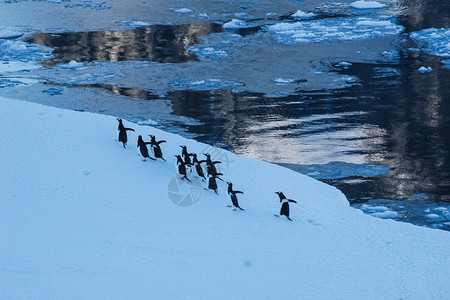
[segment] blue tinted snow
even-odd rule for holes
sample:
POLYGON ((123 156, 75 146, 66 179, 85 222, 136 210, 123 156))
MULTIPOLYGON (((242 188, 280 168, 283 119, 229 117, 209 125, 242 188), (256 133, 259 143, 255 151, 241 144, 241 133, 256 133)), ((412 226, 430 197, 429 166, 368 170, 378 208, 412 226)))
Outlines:
POLYGON ((410 37, 415 41, 420 49, 424 52, 433 55, 444 57, 450 57, 450 29, 440 28, 442 29, 431 28, 415 32, 410 33, 410 37))
POLYGON ((312 43, 341 40, 358 40, 397 35, 403 31, 404 27, 396 24, 390 19, 375 19, 363 17, 353 18, 344 17, 346 18, 332 18, 308 21, 292 22, 286 22, 278 23, 265 27, 269 32, 273 33, 278 42, 285 44, 312 43))

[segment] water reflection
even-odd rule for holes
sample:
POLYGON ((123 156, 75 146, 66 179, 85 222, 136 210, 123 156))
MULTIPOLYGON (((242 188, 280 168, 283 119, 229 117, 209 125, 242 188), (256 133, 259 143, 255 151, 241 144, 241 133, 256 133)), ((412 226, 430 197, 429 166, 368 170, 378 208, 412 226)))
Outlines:
POLYGON ((55 49, 53 54, 56 58, 44 62, 44 66, 52 66, 61 63, 66 63, 73 60, 78 62, 93 61, 153 61, 165 63, 179 63, 196 60, 198 56, 188 51, 188 48, 194 44, 200 42, 199 36, 222 31, 221 25, 213 23, 202 23, 200 24, 178 25, 156 25, 144 27, 139 27, 131 30, 115 31, 75 32, 57 34, 45 33, 37 33, 26 42, 44 45, 55 49))

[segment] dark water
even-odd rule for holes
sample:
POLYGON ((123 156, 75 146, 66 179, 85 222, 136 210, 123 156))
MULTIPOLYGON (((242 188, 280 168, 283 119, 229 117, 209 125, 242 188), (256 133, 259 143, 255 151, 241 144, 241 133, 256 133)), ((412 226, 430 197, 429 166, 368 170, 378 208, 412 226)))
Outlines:
POLYGON ((214 23, 202 23, 198 24, 178 25, 160 25, 141 27, 130 30, 82 32, 72 32, 56 34, 48 33, 38 33, 26 41, 32 43, 40 44, 54 49, 53 54, 56 58, 44 62, 43 65, 48 67, 61 63, 66 63, 74 60, 78 62, 93 61, 155 61, 163 63, 179 63, 198 60, 196 55, 188 51, 189 47, 202 41, 198 38, 201 35, 207 35, 214 32, 219 32, 223 31, 222 26, 214 23))
MULTIPOLYGON (((393 200, 403 204, 420 202, 421 207, 427 203, 450 203, 450 70, 441 68, 441 58, 407 50, 415 45, 406 38, 398 45, 399 57, 398 63, 384 64, 354 63, 347 69, 336 68, 336 72, 359 77, 359 84, 345 89, 308 92, 299 91, 286 97, 274 98, 255 93, 234 93, 230 90, 200 91, 169 91, 164 97, 172 102, 173 114, 193 118, 199 121, 199 125, 181 125, 186 131, 195 135, 197 140, 228 149, 236 153, 260 158, 277 163, 289 162, 295 164, 324 163, 335 160, 351 163, 365 163, 388 166, 390 170, 385 174, 367 177, 357 176, 323 180, 341 189, 352 204, 367 202, 386 205, 387 201, 393 200), (433 72, 423 74, 417 71, 423 65, 433 67, 433 72)), ((48 66, 74 59, 78 61, 109 60, 144 60, 179 63, 198 59, 188 51, 188 47, 199 42, 198 36, 221 31, 221 26, 213 23, 204 23, 195 25, 165 26, 152 26, 126 31, 66 33, 57 35, 41 33, 29 40, 55 48, 55 59, 44 63, 48 66), (122 50, 118 52, 109 50, 119 46, 122 50)), ((433 27, 446 28, 450 27, 450 2, 435 0, 405 0, 396 8, 400 11, 399 24, 405 27, 407 32, 433 27)), ((82 86, 103 89, 116 94, 149 101, 162 98, 146 90, 108 85, 95 84, 82 86)), ((253 28, 244 34, 252 34, 260 28, 253 28)), ((408 221, 420 224, 413 215, 408 221)))

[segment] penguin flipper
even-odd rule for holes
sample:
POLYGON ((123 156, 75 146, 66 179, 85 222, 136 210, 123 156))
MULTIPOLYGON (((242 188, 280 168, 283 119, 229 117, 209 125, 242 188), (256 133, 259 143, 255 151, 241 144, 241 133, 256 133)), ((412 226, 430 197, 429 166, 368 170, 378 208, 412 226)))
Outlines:
POLYGON ((293 203, 297 203, 295 200, 289 199, 288 200, 288 201, 293 203))
POLYGON ((234 191, 235 194, 245 194, 241 191, 234 191))
POLYGON ((134 132, 135 130, 131 128, 125 128, 125 130, 132 131, 134 132))
POLYGON ((167 141, 165 140, 160 140, 162 141, 158 141, 157 144, 164 143, 167 141))

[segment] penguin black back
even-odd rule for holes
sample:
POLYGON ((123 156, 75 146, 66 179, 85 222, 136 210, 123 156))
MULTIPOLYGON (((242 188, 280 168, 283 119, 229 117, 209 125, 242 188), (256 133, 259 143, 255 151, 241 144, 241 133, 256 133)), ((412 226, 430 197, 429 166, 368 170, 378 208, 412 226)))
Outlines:
POLYGON ((153 151, 153 153, 156 158, 160 158, 165 161, 166 161, 163 157, 162 151, 159 144, 162 143, 166 142, 165 140, 157 141, 154 135, 149 135, 151 138, 150 144, 153 151))
POLYGON ((119 122, 118 129, 119 132, 118 141, 123 143, 123 147, 126 148, 127 140, 127 130, 130 131, 135 131, 133 130, 135 129, 129 128, 124 127, 122 120, 122 119, 117 118, 118 122, 119 122))
POLYGON ((282 204, 280 211, 280 215, 284 215, 286 216, 288 220, 292 221, 289 216, 290 212, 289 202, 296 203, 297 203, 295 200, 287 199, 285 195, 281 192, 275 192, 279 197, 282 204))
POLYGON ((208 188, 214 190, 215 193, 218 194, 218 188, 216 180, 216 178, 217 178, 221 179, 217 176, 224 175, 221 173, 216 173, 214 174, 209 174, 208 177, 208 188))
POLYGON ((138 136, 137 147, 139 148, 140 152, 140 153, 144 159, 144 162, 146 158, 151 158, 149 159, 155 160, 154 158, 150 157, 148 150, 146 145, 150 144, 150 142, 144 142, 141 135, 138 136))
POLYGON ((235 208, 240 208, 238 209, 244 210, 239 205, 238 200, 236 194, 243 194, 243 192, 241 191, 234 191, 232 187, 232 183, 228 182, 227 181, 228 187, 228 193, 230 196, 232 203, 235 208))
POLYGON ((187 173, 186 164, 183 160, 180 155, 175 155, 175 156, 177 159, 176 166, 177 164, 177 171, 179 175, 180 175, 182 179, 186 179, 188 181, 192 181, 187 177, 187 173))

